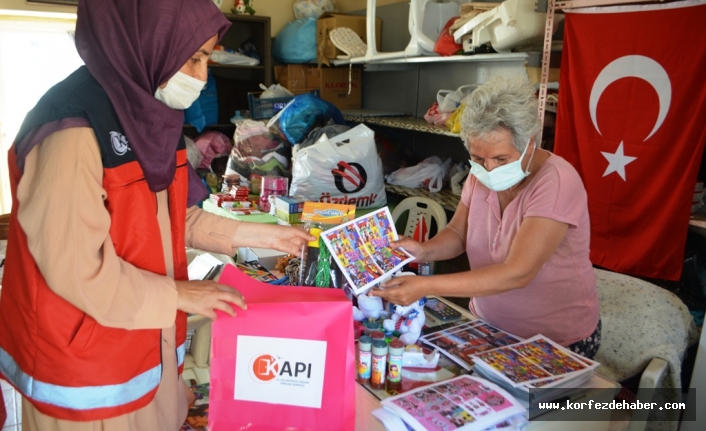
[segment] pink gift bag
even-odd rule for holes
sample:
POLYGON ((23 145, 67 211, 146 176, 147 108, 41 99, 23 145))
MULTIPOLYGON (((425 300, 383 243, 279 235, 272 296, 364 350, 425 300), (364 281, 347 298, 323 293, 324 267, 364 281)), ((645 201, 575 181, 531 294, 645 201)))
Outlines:
POLYGON ((243 295, 248 305, 247 311, 236 309, 237 316, 232 318, 220 312, 212 327, 212 344, 209 431, 334 430, 355 430, 355 357, 353 333, 352 305, 341 290, 271 285, 254 280, 230 265, 224 269, 219 282, 237 288, 243 295))

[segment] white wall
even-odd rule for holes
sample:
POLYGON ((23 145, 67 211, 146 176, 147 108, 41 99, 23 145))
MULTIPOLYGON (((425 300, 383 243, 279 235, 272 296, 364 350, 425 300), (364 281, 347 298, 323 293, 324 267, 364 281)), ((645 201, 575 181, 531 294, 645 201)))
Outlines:
MULTIPOLYGON (((257 15, 271 17, 271 32, 273 37, 289 22, 294 20, 294 16, 292 6, 295 0, 253 0, 252 3, 257 15)), ((42 15, 48 13, 64 13, 75 14, 76 7, 74 6, 43 4, 28 4, 26 0, 0 0, 0 15, 19 12, 42 15)), ((336 0, 339 11, 345 13, 365 9, 367 5, 367 0, 336 0)), ((224 12, 229 13, 233 7, 235 0, 224 0, 221 9, 224 12)), ((381 6, 396 3, 405 2, 410 0, 377 0, 377 6, 381 6)))
MULTIPOLYGON (((271 17, 271 36, 273 37, 289 22, 295 20, 292 6, 294 0, 252 0, 252 6, 258 16, 267 16, 271 17)), ((223 4, 221 8, 222 12, 230 13, 235 0, 223 0, 223 4)))
MULTIPOLYGON (((340 12, 346 13, 354 11, 362 10, 367 8, 367 0, 336 0, 337 6, 340 12)), ((410 0, 377 0, 376 6, 382 6, 395 3, 408 2, 410 0)))
POLYGON ((0 0, 0 15, 21 13, 35 15, 47 15, 47 13, 70 14, 76 14, 76 6, 46 4, 40 3, 28 4, 26 0, 0 0))

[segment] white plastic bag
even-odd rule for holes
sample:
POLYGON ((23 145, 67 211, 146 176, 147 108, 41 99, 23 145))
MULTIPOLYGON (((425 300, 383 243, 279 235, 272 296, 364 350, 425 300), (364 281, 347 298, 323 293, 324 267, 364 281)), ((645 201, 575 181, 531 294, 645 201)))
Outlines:
POLYGON ((296 19, 309 18, 317 19, 325 12, 337 12, 337 9, 335 0, 295 0, 293 4, 293 11, 296 19))
POLYGON ((251 66, 255 66, 259 64, 259 60, 254 58, 249 57, 235 52, 230 52, 223 50, 214 49, 209 57, 209 59, 217 63, 222 64, 236 65, 251 66))
POLYGON ((383 174, 382 163, 377 153, 373 131, 361 124, 341 134, 329 139, 325 134, 314 144, 297 151, 293 158, 292 180, 290 195, 300 195, 311 201, 355 205, 359 208, 377 208, 387 204, 383 174))
POLYGON ((260 99, 275 98, 290 97, 294 97, 294 94, 290 92, 287 88, 284 87, 279 84, 272 84, 269 88, 265 86, 262 82, 259 86, 263 91, 261 95, 260 94, 260 99))
POLYGON ((463 186, 465 183, 466 177, 469 175, 470 169, 468 166, 463 163, 459 163, 451 168, 449 174, 449 182, 451 189, 452 193, 460 196, 462 193, 463 186))
POLYGON ((448 158, 444 163, 438 156, 433 156, 424 160, 417 165, 400 169, 390 174, 387 178, 388 184, 398 185, 411 188, 426 188, 432 192, 438 192, 442 187, 444 179, 452 163, 452 159, 448 158))
POLYGON ((477 88, 477 85, 464 85, 455 90, 439 90, 437 93, 438 110, 441 112, 453 112, 459 105, 463 98, 477 88))

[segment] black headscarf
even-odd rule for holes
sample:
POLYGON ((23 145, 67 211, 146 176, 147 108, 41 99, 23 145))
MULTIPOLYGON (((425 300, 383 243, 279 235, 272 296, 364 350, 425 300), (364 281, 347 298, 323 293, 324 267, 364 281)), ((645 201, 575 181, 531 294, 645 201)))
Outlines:
POLYGON ((81 0, 78 5, 76 35, 76 44, 79 54, 90 72, 108 94, 132 150, 136 156, 151 190, 156 192, 166 189, 173 181, 176 165, 176 149, 182 133, 183 112, 170 108, 155 98, 154 94, 159 85, 169 80, 206 41, 217 34, 219 40, 231 24, 211 0, 81 0))

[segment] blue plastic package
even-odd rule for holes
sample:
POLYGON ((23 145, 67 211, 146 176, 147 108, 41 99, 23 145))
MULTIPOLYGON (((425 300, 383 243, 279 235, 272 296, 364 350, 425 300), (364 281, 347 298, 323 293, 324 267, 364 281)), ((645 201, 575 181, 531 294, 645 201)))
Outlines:
POLYGON ((295 96, 288 106, 282 111, 279 120, 279 126, 288 141, 293 145, 302 142, 314 126, 317 119, 323 119, 325 124, 330 119, 336 124, 346 124, 342 114, 336 106, 326 101, 311 93, 307 93, 295 96))
POLYGON ((272 54, 274 58, 283 63, 288 64, 304 63, 316 60, 316 20, 312 18, 305 18, 290 22, 279 32, 275 38, 272 49, 272 54))

